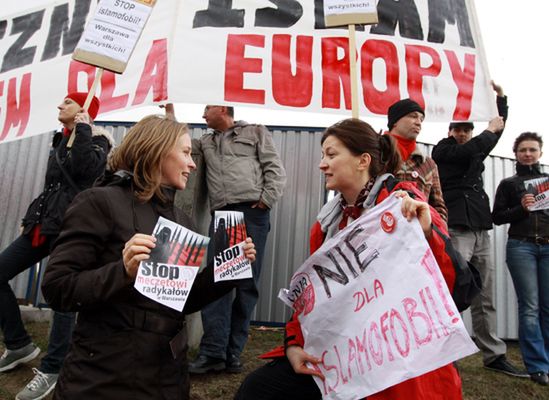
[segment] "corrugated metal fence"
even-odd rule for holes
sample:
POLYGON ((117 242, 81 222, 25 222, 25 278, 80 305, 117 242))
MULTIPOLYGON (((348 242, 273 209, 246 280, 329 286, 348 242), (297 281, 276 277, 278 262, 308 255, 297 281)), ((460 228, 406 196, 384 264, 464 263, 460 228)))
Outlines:
MULTIPOLYGON (((277 299, 279 289, 286 286, 294 270, 298 268, 308 255, 308 231, 326 197, 318 167, 320 159, 320 128, 303 128, 270 126, 275 142, 287 171, 288 179, 284 196, 271 212, 271 232, 269 236, 261 278, 260 298, 253 316, 254 320, 272 323, 283 323, 289 316, 290 310, 277 299)), ((0 145, 0 250, 4 249, 19 234, 19 225, 28 205, 40 192, 43 185, 47 158, 52 134, 44 134, 33 137, 0 145)), ((497 227, 492 231, 493 245, 492 249, 497 272, 496 289, 498 323, 497 332, 500 337, 514 339, 518 337, 518 324, 514 288, 505 264, 506 227, 497 227)), ((499 181, 514 174, 514 160, 490 156, 486 161, 485 182, 486 190, 492 201, 499 181)), ((10 282, 18 298, 25 298, 36 304, 44 303, 38 290, 40 274, 32 269, 21 274, 10 282)), ((101 123, 115 135, 115 139, 119 142, 129 125, 121 123, 101 123)), ((190 128, 194 139, 205 133, 205 125, 193 124, 190 128)), ((470 316, 465 313, 465 324, 470 328, 470 316)), ((429 153, 432 146, 423 146, 429 153)))

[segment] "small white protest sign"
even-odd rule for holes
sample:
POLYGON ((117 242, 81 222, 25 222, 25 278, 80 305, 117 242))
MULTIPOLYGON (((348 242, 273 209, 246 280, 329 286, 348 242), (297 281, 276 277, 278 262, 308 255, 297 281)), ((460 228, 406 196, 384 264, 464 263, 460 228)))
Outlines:
POLYGON ((530 211, 536 211, 540 210, 549 209, 549 177, 542 177, 531 179, 524 182, 525 187, 528 193, 534 194, 535 203, 531 206, 529 208, 530 211))
POLYGON ((73 59, 119 73, 123 72, 151 13, 156 0, 101 0, 97 6, 95 13, 87 25, 73 54, 73 59))
POLYGON ((326 378, 325 382, 315 377, 324 399, 343 400, 360 399, 406 380, 432 371, 478 351, 471 340, 417 219, 409 222, 403 217, 400 208, 401 201, 392 195, 326 242, 296 271, 287 290, 282 290, 279 296, 285 303, 293 305, 298 315, 305 341, 304 351, 323 360, 315 366, 326 378))
POLYGON ((153 234, 156 238, 156 245, 152 251, 149 259, 140 263, 134 287, 143 295, 159 303, 178 311, 182 311, 192 287, 208 245, 209 239, 167 219, 160 217, 155 227, 153 234))
POLYGON ((252 269, 250 261, 245 256, 243 247, 247 236, 244 215, 241 211, 216 211, 214 215, 214 234, 213 238, 214 242, 214 282, 252 278, 252 269))
POLYGON ((245 256, 243 247, 245 243, 241 242, 236 245, 217 253, 214 259, 214 282, 251 278, 252 278, 251 262, 245 256))
POLYGON ((140 265, 135 283, 135 287, 141 294, 155 301, 178 311, 182 311, 198 272, 198 267, 192 267, 143 261, 140 265))
POLYGON ((374 24, 378 22, 378 17, 376 4, 376 0, 324 0, 324 8, 325 22, 327 27, 335 26, 339 26, 355 24, 374 24))

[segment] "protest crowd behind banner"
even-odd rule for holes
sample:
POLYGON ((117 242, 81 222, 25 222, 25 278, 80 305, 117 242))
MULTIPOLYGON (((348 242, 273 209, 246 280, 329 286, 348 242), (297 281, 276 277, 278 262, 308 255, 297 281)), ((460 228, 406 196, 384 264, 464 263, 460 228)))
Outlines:
MULTIPOLYGON (((212 104, 241 104, 274 109, 340 113, 351 108, 347 30, 343 29, 325 29, 320 2, 289 1, 260 8, 253 0, 245 0, 231 7, 232 2, 162 0, 156 4, 123 75, 104 71, 98 92, 103 114, 167 101, 212 104)), ((373 27, 358 27, 357 40, 360 115, 385 115, 388 106, 401 98, 411 97, 425 106, 427 118, 432 121, 488 119, 496 113, 492 105, 488 75, 473 4, 470 0, 454 1, 449 8, 442 8, 430 1, 400 2, 381 0, 377 3, 381 22, 373 27)), ((88 0, 67 0, 20 12, 7 18, 0 27, 0 126, 0 142, 21 139, 53 129, 54 114, 44 106, 53 95, 61 96, 68 91, 87 91, 94 79, 96 67, 69 60, 95 9, 95 2, 88 0)))
MULTIPOLYGON (((105 113, 168 101, 255 105, 268 108, 331 112, 351 109, 348 38, 342 29, 326 29, 316 2, 290 1, 259 9, 252 0, 231 7, 231 2, 188 0, 183 8, 177 0, 162 0, 156 7, 123 77, 107 70, 102 77, 98 94, 105 113), (217 17, 221 12, 228 17, 220 21, 217 17), (200 59, 201 63, 190 63, 188 59, 200 59)), ((381 0, 378 7, 401 7, 407 18, 398 21, 400 28, 395 31, 394 21, 382 20, 374 27, 361 27, 358 34, 360 108, 363 115, 385 115, 388 105, 403 97, 413 97, 423 105, 432 121, 487 119, 493 115, 488 77, 472 0, 459 0, 449 10, 439 11, 426 0, 419 0, 395 6, 381 0)), ((474 348, 440 275, 427 245, 417 265, 432 281, 407 288, 420 297, 395 298, 382 274, 354 292, 350 305, 353 313, 385 307, 386 311, 344 337, 341 345, 321 342, 311 329, 307 351, 322 354, 327 381, 319 384, 326 398, 348 398, 359 389, 364 396, 472 353, 474 348), (382 363, 408 357, 421 367, 398 366, 387 379, 382 363), (364 372, 377 369, 384 379, 369 373, 364 382, 364 372), (343 365, 339 356, 346 351, 343 365), (424 307, 418 312, 420 299, 424 307), (421 329, 415 325, 421 319, 421 329)), ((18 14, 0 24, 0 54, 4 54, 0 69, 0 143, 37 135, 51 128, 43 122, 53 120, 45 104, 53 93, 89 89, 95 77, 96 67, 69 59, 96 7, 92 0, 75 0, 57 3, 18 14), (51 81, 64 83, 52 88, 51 81)), ((181 312, 185 304, 179 300, 179 289, 185 289, 185 300, 197 271, 183 277, 175 259, 156 263, 143 263, 136 281, 143 294, 152 299, 164 296, 163 303, 181 312)), ((234 246, 221 253, 215 280, 225 280, 227 268, 232 268, 229 279, 244 272, 242 247, 234 246)), ((318 265, 313 265, 321 281, 313 291, 307 274, 298 275, 293 288, 294 294, 317 292, 336 297, 318 265)), ((313 318, 312 326, 318 327, 318 319, 325 319, 325 311, 315 319, 311 304, 302 303, 310 317, 302 319, 303 329, 307 331, 307 318, 313 318)), ((121 11, 105 10, 103 14, 137 24, 141 22, 121 11)), ((122 34, 97 25, 96 30, 115 40, 122 34)), ((376 250, 369 254, 368 264, 375 265, 384 255, 376 250)), ((109 6, 125 8, 128 2, 112 0, 109 6)), ((126 53, 124 48, 113 44, 108 51, 126 53)), ((353 319, 341 312, 342 324, 353 319)), ((402 246, 401 242, 387 241, 388 246, 402 246)), ((328 318, 325 323, 339 324, 328 318)), ((320 302, 320 297, 313 295, 313 300, 320 302)))

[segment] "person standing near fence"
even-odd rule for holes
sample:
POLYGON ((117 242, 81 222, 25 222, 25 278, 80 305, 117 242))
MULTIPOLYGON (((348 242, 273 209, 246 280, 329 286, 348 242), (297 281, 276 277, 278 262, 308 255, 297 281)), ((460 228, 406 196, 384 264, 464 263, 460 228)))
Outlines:
MULTIPOLYGON (((61 370, 53 398, 75 400, 147 400, 154 399, 189 400, 189 386, 185 314, 198 311, 201 307, 226 293, 234 287, 234 281, 214 283, 212 261, 196 275, 182 311, 178 311, 140 293, 134 285, 142 261, 164 258, 165 254, 153 250, 164 240, 152 235, 160 216, 192 230, 196 230, 190 218, 174 204, 176 191, 186 189, 189 178, 196 167, 191 155, 191 139, 186 125, 164 117, 152 115, 144 118, 131 128, 108 161, 109 169, 94 187, 79 194, 69 208, 45 272, 42 288, 45 298, 55 310, 79 312, 69 352, 61 370)), ((247 237, 243 252, 252 263, 255 259, 255 248, 247 237)), ((157 288, 162 289, 161 281, 170 282, 159 275, 150 277, 159 283, 157 288)))
POLYGON ((518 301, 519 315, 519 343, 524 363, 531 379, 535 382, 545 386, 549 384, 549 209, 530 210, 535 203, 535 186, 542 187, 541 194, 549 188, 549 174, 542 172, 539 162, 542 152, 543 138, 536 133, 526 132, 519 135, 514 142, 513 148, 516 158, 516 175, 501 181, 497 189, 492 215, 495 225, 510 224, 506 249, 506 262, 513 281, 518 301))
MULTIPOLYGON (((339 193, 323 206, 311 230, 310 239, 310 250, 312 254, 351 223, 370 211, 395 191, 402 200, 402 214, 409 219, 417 217, 427 241, 436 259, 450 292, 456 276, 451 260, 444 250, 445 246, 440 232, 446 234, 445 224, 438 212, 427 204, 426 199, 414 183, 396 180, 393 176, 402 163, 394 139, 389 135, 378 135, 369 124, 358 119, 346 119, 327 128, 321 137, 322 155, 319 167, 324 176, 326 189, 339 193)), ((235 396, 234 400, 279 400, 286 399, 319 400, 323 395, 311 375, 324 379, 321 370, 312 366, 323 362, 324 354, 309 354, 304 350, 305 339, 298 313, 294 312, 286 325, 283 345, 262 356, 273 360, 249 374, 244 380, 235 396)), ((369 396, 367 400, 393 400, 397 399, 418 400, 461 400, 461 380, 453 364, 449 364, 413 378, 408 379, 369 396)), ((356 313, 356 324, 364 323, 356 313)), ((335 342, 337 334, 329 336, 335 342)), ((329 388, 337 393, 338 388, 329 388)), ((382 230, 381 223, 377 229, 382 230)))
POLYGON ((437 166, 433 159, 425 155, 417 146, 416 140, 421 131, 425 115, 424 109, 416 102, 410 99, 404 99, 396 102, 389 107, 387 113, 389 134, 396 140, 399 153, 402 159, 402 163, 395 175, 399 180, 415 182, 419 190, 423 192, 430 205, 434 207, 446 223, 448 217, 448 211, 446 207, 442 193, 437 166))
POLYGON ((477 136, 473 137, 473 122, 452 122, 449 126, 448 137, 439 141, 432 151, 432 156, 438 166, 444 199, 449 211, 448 225, 452 243, 459 252, 479 270, 483 285, 480 295, 473 300, 471 307, 471 313, 476 344, 481 349, 485 368, 517 377, 528 377, 528 375, 518 369, 506 359, 506 343, 496 335, 496 314, 494 292, 495 269, 490 252, 491 242, 489 232, 492 228, 489 199, 484 189, 482 174, 484 170, 484 161, 498 142, 503 132, 508 113, 507 99, 501 86, 491 83, 495 92, 499 116, 491 120, 487 128, 477 136))
MULTIPOLYGON (((253 278, 238 281, 234 301, 231 292, 205 308, 201 311, 204 334, 201 340, 198 357, 190 365, 189 372, 197 374, 223 370, 234 373, 241 372, 243 367, 240 359, 240 355, 247 341, 251 315, 259 296, 258 285, 266 242, 270 227, 270 211, 282 195, 286 180, 285 170, 270 133, 265 126, 247 123, 243 121, 234 121, 234 107, 211 105, 207 105, 204 110, 203 118, 213 131, 202 136, 198 142, 198 149, 203 155, 206 167, 206 180, 212 218, 209 231, 213 236, 214 214, 215 210, 243 211, 247 234, 253 239, 257 252, 256 261, 252 264, 253 278)), ((208 257, 213 259, 213 242, 209 242, 208 257)))
MULTIPOLYGON (((4 337, 4 342, 6 349, 0 359, 0 372, 6 372, 37 357, 41 350, 33 343, 23 324, 18 304, 14 293, 9 285, 9 281, 50 254, 54 242, 58 235, 65 212, 75 195, 82 190, 91 186, 96 179, 104 172, 108 154, 114 143, 112 135, 104 129, 93 125, 93 120, 99 111, 100 103, 96 97, 93 98, 87 112, 82 108, 88 94, 80 92, 68 93, 59 106, 58 120, 63 124, 63 131, 55 134, 47 165, 44 190, 29 206, 22 223, 23 231, 19 237, 0 253, 0 324, 4 337), (75 138, 71 148, 66 146, 73 129, 75 138)), ((47 352, 41 361, 39 369, 34 369, 35 376, 24 389, 17 394, 16 399, 21 400, 42 399, 55 387, 60 368, 68 350, 75 317, 73 313, 61 313, 55 312, 53 318, 47 352)))

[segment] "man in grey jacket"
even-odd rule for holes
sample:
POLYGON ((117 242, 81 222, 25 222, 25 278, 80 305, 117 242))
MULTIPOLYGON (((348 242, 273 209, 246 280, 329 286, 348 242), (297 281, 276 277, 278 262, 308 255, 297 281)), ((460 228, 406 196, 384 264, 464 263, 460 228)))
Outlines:
MULTIPOLYGON (((250 318, 258 298, 258 283, 267 236, 270 229, 270 210, 282 195, 286 180, 286 174, 270 133, 265 126, 252 124, 241 121, 234 122, 234 107, 207 105, 202 116, 213 131, 202 136, 197 143, 198 149, 202 154, 206 165, 206 180, 212 215, 210 226, 210 236, 213 236, 213 212, 220 210, 243 211, 248 236, 252 238, 257 250, 256 260, 252 265, 253 279, 246 279, 239 282, 232 302, 232 292, 202 309, 202 316, 204 334, 201 340, 198 357, 190 365, 189 371, 196 374, 224 370, 235 373, 243 371, 240 355, 247 340, 250 318)), ((210 246, 209 257, 213 256, 212 246, 210 246)))

